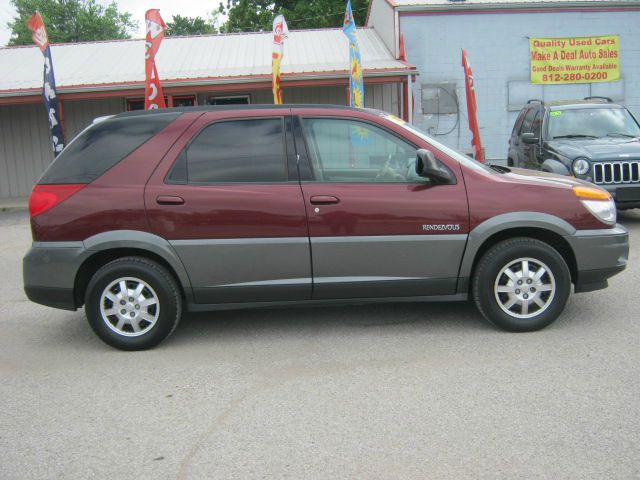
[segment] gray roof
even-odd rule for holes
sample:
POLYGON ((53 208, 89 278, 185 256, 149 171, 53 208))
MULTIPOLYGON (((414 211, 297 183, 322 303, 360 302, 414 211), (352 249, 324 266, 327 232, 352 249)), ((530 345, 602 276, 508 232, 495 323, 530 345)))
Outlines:
MULTIPOLYGON (((251 33, 174 37, 165 38, 156 57, 157 68, 163 86, 271 81, 272 33, 251 33)), ((52 45, 52 56, 58 90, 62 93, 67 92, 111 90, 143 87, 145 44, 144 39, 125 40, 52 45)), ((348 39, 340 29, 290 31, 281 68, 284 83, 289 78, 301 79, 318 78, 347 78, 349 70, 348 39)), ((0 48, 0 97, 38 94, 42 87, 43 57, 36 45, 25 47, 0 48)), ((373 28, 358 28, 364 76, 395 75, 415 71, 415 67, 394 58, 373 28)))

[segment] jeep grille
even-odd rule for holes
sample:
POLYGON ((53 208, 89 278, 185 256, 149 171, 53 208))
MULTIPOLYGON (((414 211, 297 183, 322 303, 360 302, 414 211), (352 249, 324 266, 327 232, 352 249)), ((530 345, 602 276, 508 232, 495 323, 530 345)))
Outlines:
POLYGON ((625 162, 601 162, 593 164, 593 171, 594 183, 599 184, 612 184, 635 183, 640 182, 640 161, 629 161, 625 162))

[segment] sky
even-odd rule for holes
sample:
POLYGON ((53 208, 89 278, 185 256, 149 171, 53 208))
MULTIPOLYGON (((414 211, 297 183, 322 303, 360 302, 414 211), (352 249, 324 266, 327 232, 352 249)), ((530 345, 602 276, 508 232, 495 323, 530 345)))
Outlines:
MULTIPOLYGON (((158 8, 165 22, 170 21, 173 15, 179 14, 183 16, 191 17, 200 16, 204 18, 208 18, 210 12, 217 8, 219 4, 219 0, 209 0, 209 1, 197 0, 116 0, 118 7, 121 12, 130 12, 135 20, 139 22, 139 31, 133 34, 133 38, 141 38, 145 36, 144 27, 144 15, 146 10, 150 8, 158 8)), ((7 26, 7 22, 12 21, 15 15, 15 11, 9 0, 0 0, 0 46, 5 46, 8 42, 11 34, 10 30, 7 26)), ((109 0, 97 0, 97 3, 104 5, 111 3, 109 0)))

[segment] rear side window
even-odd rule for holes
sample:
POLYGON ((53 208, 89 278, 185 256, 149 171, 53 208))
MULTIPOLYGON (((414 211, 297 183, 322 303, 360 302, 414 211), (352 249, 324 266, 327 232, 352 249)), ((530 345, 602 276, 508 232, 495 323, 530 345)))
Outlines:
POLYGON ((114 118, 108 119, 90 127, 73 140, 44 173, 39 182, 41 184, 77 184, 88 183, 100 176, 151 138, 181 114, 173 113, 114 118))
POLYGON ((537 110, 539 109, 533 108, 529 110, 524 118, 520 132, 520 134, 531 132, 533 121, 535 114, 539 111, 537 110))
POLYGON ((215 123, 204 128, 178 158, 168 178, 168 182, 177 183, 207 184, 212 183, 238 183, 283 182, 288 181, 285 156, 283 118, 265 118, 227 121, 215 123))
POLYGON ((516 135, 520 130, 521 125, 524 117, 527 111, 527 109, 522 109, 524 110, 521 110, 517 118, 512 131, 512 135, 516 135))

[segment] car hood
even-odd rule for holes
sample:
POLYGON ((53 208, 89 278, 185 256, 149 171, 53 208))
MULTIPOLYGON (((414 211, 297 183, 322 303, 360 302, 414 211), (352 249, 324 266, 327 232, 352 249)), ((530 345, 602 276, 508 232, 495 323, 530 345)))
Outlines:
POLYGON ((640 159, 640 139, 613 137, 604 137, 606 138, 588 139, 562 139, 547 141, 546 144, 548 150, 558 153, 573 160, 578 157, 585 157, 593 161, 636 159, 640 159))
POLYGON ((508 167, 510 168, 510 172, 504 174, 504 177, 511 181, 518 182, 523 182, 532 184, 536 184, 559 187, 560 186, 570 187, 577 186, 587 186, 594 187, 594 185, 588 182, 573 177, 535 170, 508 167))

